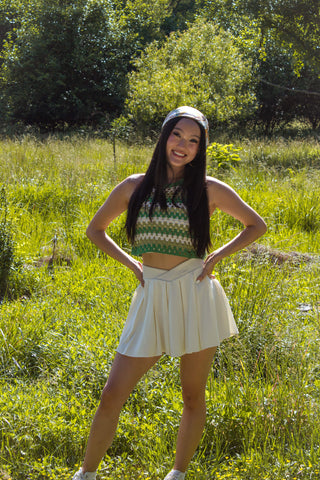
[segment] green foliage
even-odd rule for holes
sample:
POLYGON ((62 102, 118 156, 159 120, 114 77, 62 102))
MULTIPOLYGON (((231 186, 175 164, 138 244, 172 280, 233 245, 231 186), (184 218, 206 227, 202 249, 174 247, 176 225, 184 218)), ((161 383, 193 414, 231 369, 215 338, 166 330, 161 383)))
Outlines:
POLYGON ((112 121, 111 123, 111 127, 109 131, 112 137, 115 138, 120 138, 128 140, 131 132, 132 130, 131 125, 128 119, 129 118, 123 117, 125 116, 120 116, 112 121))
POLYGON ((265 0, 261 2, 245 2, 246 7, 253 16, 260 19, 263 34, 270 30, 273 32, 274 37, 278 38, 280 43, 284 43, 292 49, 296 60, 296 67, 298 72, 300 66, 305 62, 310 63, 320 68, 319 53, 319 49, 320 17, 319 4, 317 0, 306 0, 302 1, 282 0, 275 1, 265 0))
POLYGON ((319 71, 318 39, 319 35, 319 9, 314 2, 295 2, 284 0, 273 2, 266 0, 255 2, 219 0, 214 2, 210 1, 205 2, 204 13, 207 18, 218 23, 234 34, 236 43, 244 57, 251 62, 253 71, 257 78, 256 94, 259 107, 256 116, 256 121, 262 123, 267 133, 271 133, 276 126, 283 126, 298 117, 308 120, 314 129, 319 127, 320 118, 319 71))
POLYGON ((134 50, 139 53, 147 45, 153 41, 158 40, 162 41, 171 32, 185 30, 190 22, 194 21, 203 5, 204 0, 114 0, 114 5, 119 17, 120 24, 128 34, 135 45, 134 50))
POLYGON ((298 70, 304 62, 319 66, 318 40, 320 31, 320 18, 319 5, 317 0, 307 0, 303 1, 293 0, 266 0, 256 1, 236 0, 231 2, 228 0, 206 0, 204 7, 204 12, 211 17, 219 19, 223 24, 227 24, 233 28, 243 18, 254 19, 258 24, 262 42, 270 33, 279 46, 283 44, 290 48, 296 59, 296 66, 298 70))
POLYGON ((307 120, 312 124, 313 128, 317 128, 320 121, 320 95, 316 94, 320 87, 320 83, 319 74, 307 65, 301 66, 298 76, 294 70, 294 59, 292 53, 286 48, 275 44, 274 39, 269 36, 264 45, 264 56, 257 67, 257 74, 260 79, 260 84, 257 90, 257 94, 260 105, 257 115, 257 119, 263 123, 267 132, 271 132, 275 126, 284 125, 296 118, 303 118, 307 120))
MULTIPOLYGON (((124 144, 119 141, 117 165, 113 165, 112 142, 76 137, 64 141, 51 137, 42 142, 30 137, 1 143, 0 177, 5 178, 8 215, 15 235, 15 250, 23 260, 20 286, 33 279, 29 295, 6 298, 0 305, 0 477, 16 480, 69 480, 78 467, 83 455, 90 424, 107 377, 136 282, 134 275, 121 265, 99 253, 84 236, 86 226, 113 186, 132 173, 144 171, 152 152, 151 147, 124 144), (52 253, 52 238, 56 232, 60 252, 69 252, 71 263, 53 265, 53 271, 40 261, 52 253)), ((206 394, 208 416, 204 436, 188 470, 188 477, 200 480, 238 480, 285 479, 318 480, 320 454, 318 443, 320 424, 319 395, 319 257, 320 233, 318 199, 320 195, 319 168, 320 149, 318 141, 245 141, 235 145, 214 144, 210 154, 228 166, 233 155, 242 157, 236 168, 221 168, 216 172, 266 219, 269 229, 257 249, 244 251, 218 264, 215 273, 227 293, 241 334, 221 344, 211 373, 206 394), (283 261, 272 252, 276 249, 289 258, 283 261)), ((174 446, 182 408, 179 377, 179 360, 164 357, 136 387, 123 409, 116 438, 99 469, 101 480, 163 478, 172 465, 174 446)), ((218 210, 212 216, 211 230, 215 248, 229 241, 241 228, 236 220, 218 210)), ((124 217, 110 225, 111 236, 129 252, 124 234, 124 217)))
POLYGON ((164 33, 163 28, 164 24, 171 13, 171 2, 168 0, 158 0, 152 1, 138 0, 128 0, 124 2, 123 1, 115 2, 119 17, 119 23, 131 38, 131 42, 135 44, 134 48, 136 52, 142 50, 147 44, 156 39, 161 40, 164 38, 164 33))
POLYGON ((203 0, 81 0, 77 2, 70 0, 0 0, 0 127, 7 133, 21 129, 27 124, 41 130, 56 129, 62 130, 79 125, 114 134, 112 121, 119 116, 128 114, 133 116, 133 123, 146 135, 146 125, 158 130, 160 121, 170 108, 186 102, 205 110, 214 124, 228 122, 246 129, 261 123, 268 134, 277 126, 282 126, 296 118, 307 120, 315 130, 319 127, 319 11, 317 0, 308 1, 270 0, 255 1, 203 0))
MULTIPOLYGON (((319 142, 315 140, 304 141, 303 139, 291 140, 285 140, 283 137, 276 140, 266 140, 262 142, 258 140, 254 140, 243 146, 242 155, 249 163, 252 166, 270 169, 270 171, 277 171, 277 175, 289 175, 291 180, 296 179, 297 182, 300 177, 297 172, 305 172, 300 183, 306 185, 307 179, 305 175, 309 171, 311 177, 313 171, 317 172, 320 166, 320 153, 319 142)), ((256 178, 259 178, 258 172, 256 172, 256 178)), ((314 178, 317 179, 317 173, 314 178)))
POLYGON ((14 259, 14 246, 10 223, 9 224, 8 218, 6 194, 4 187, 2 187, 0 191, 0 299, 3 297, 7 289, 8 279, 10 272, 14 259))
POLYGON ((221 144, 214 141, 207 149, 207 168, 208 174, 213 175, 220 169, 234 168, 233 165, 242 160, 241 159, 238 153, 243 149, 236 147, 232 144, 221 144))
POLYGON ((200 19, 182 34, 172 34, 160 48, 156 43, 146 48, 145 52, 140 59, 135 62, 136 71, 130 75, 127 103, 128 115, 138 127, 145 130, 158 127, 168 111, 181 105, 188 104, 200 109, 204 112, 212 124, 243 118, 253 111, 255 100, 252 88, 253 80, 251 76, 249 66, 243 61, 239 52, 233 41, 232 36, 221 30, 211 23, 200 19))
POLYGON ((67 0, 62 2, 36 2, 32 14, 22 18, 20 27, 15 31, 15 39, 7 42, 3 55, 4 60, 1 71, 2 99, 2 107, 9 120, 17 120, 46 127, 67 124, 96 121, 108 111, 119 111, 123 100, 125 85, 125 78, 128 67, 128 49, 125 45, 126 39, 118 24, 111 2, 101 0, 74 2, 67 0))
POLYGON ((165 25, 165 30, 167 34, 173 31, 182 31, 186 29, 190 23, 193 23, 199 15, 205 3, 205 0, 171 0, 170 4, 171 8, 171 14, 167 21, 165 25))
POLYGON ((12 300, 17 298, 30 296, 31 292, 37 290, 37 276, 35 272, 24 265, 23 264, 17 253, 17 246, 14 240, 14 235, 13 218, 9 219, 10 213, 8 202, 8 196, 4 187, 1 187, 0 192, 0 302, 5 299, 12 300))
POLYGON ((300 184, 301 180, 293 178, 290 182, 295 193, 288 198, 289 199, 280 198, 277 207, 274 212, 276 223, 285 223, 290 230, 300 230, 308 232, 316 232, 320 230, 320 206, 318 199, 317 187, 319 182, 315 180, 315 188, 310 184, 310 190, 306 191, 305 185, 300 184), (283 208, 284 203, 286 205, 284 209, 283 208), (296 215, 298 211, 300 215, 296 215))
POLYGON ((192 11, 195 6, 194 1, 174 4, 167 0, 124 2, 120 1, 100 0, 75 2, 68 0, 51 2, 28 0, 15 1, 3 0, 0 4, 0 57, 2 65, 0 72, 1 93, 0 98, 0 109, 2 121, 38 125, 43 128, 64 128, 69 125, 90 124, 96 125, 100 123, 108 127, 113 118, 121 112, 126 94, 127 81, 125 76, 132 68, 132 61, 153 39, 163 40, 170 29, 176 29, 179 22, 175 14, 192 3, 192 11))

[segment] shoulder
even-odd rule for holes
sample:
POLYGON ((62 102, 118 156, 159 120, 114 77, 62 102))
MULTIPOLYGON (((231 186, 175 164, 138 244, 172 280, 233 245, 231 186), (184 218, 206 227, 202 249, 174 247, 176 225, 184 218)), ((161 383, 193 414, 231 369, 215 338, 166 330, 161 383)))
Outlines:
POLYGON ((232 187, 231 188, 228 184, 213 177, 207 176, 206 179, 207 188, 208 196, 213 198, 222 194, 228 194, 235 193, 232 187))
POLYGON ((126 178, 124 181, 128 183, 134 184, 136 186, 141 183, 145 175, 144 173, 140 173, 136 174, 133 174, 126 178))
POLYGON ((126 188, 136 188, 142 181, 145 175, 146 174, 135 174, 131 175, 121 182, 126 188))
POLYGON ((227 200, 238 196, 234 190, 234 189, 224 182, 217 179, 213 177, 207 176, 206 179, 208 200, 210 211, 213 212, 217 207, 221 208, 221 207, 227 200))
POLYGON ((133 174, 126 178, 114 188, 113 192, 117 194, 118 195, 122 195, 126 197, 129 200, 134 191, 141 183, 144 177, 144 174, 133 174))

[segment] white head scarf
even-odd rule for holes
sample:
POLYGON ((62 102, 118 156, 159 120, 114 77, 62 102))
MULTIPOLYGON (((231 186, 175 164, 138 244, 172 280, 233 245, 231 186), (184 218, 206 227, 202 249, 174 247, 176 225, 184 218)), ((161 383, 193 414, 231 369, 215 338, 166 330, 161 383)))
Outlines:
POLYGON ((183 117, 190 118, 196 121, 205 129, 206 143, 207 147, 209 143, 209 126, 207 118, 198 110, 192 107, 186 106, 182 106, 175 109, 170 112, 166 117, 162 125, 162 129, 168 121, 176 117, 183 117))

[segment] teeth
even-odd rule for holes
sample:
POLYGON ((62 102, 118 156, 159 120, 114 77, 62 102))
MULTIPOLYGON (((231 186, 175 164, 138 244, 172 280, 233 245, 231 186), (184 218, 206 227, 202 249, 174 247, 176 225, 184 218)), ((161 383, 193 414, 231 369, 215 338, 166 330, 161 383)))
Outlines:
POLYGON ((180 156, 180 157, 184 157, 186 155, 175 151, 174 150, 174 154, 180 156))

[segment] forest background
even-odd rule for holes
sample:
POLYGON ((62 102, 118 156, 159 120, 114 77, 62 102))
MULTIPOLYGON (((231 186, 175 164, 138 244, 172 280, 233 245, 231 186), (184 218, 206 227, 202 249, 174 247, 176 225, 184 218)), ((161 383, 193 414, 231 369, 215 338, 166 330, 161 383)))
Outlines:
POLYGON ((39 131, 85 126, 107 133, 125 136, 133 132, 143 135, 153 129, 157 130, 164 115, 178 105, 191 103, 205 112, 212 126, 244 128, 262 126, 265 132, 270 132, 277 126, 282 126, 297 118, 304 119, 314 130, 320 126, 320 107, 319 2, 315 0, 263 0, 255 1, 234 0, 157 0, 151 1, 133 0, 81 0, 74 2, 67 0, 0 0, 0 123, 4 132, 10 132, 10 126, 16 131, 26 125, 36 127, 39 131))
MULTIPOLYGON (((319 52, 319 1, 229 1, 130 1, 0 0, 0 443, 0 480, 70 480, 82 460, 89 427, 111 364, 136 283, 130 271, 98 251, 84 235, 87 224, 114 186, 128 175, 146 170, 163 117, 173 108, 186 103, 200 108, 210 119, 211 143, 207 150, 208 173, 228 183, 267 220, 268 232, 258 243, 218 264, 215 272, 229 298, 241 334, 221 345, 210 374, 207 391, 207 422, 205 432, 187 474, 187 480, 318 480, 320 475, 319 262, 320 241, 319 52)), ((123 409, 115 442, 98 469, 101 480, 161 480, 172 465, 176 435, 181 411, 178 359, 164 358, 138 385, 123 409)), ((210 223, 214 249, 239 233, 240 223, 217 210, 210 223)), ((129 253, 131 248, 124 234, 124 215, 110 225, 110 235, 129 253)))

